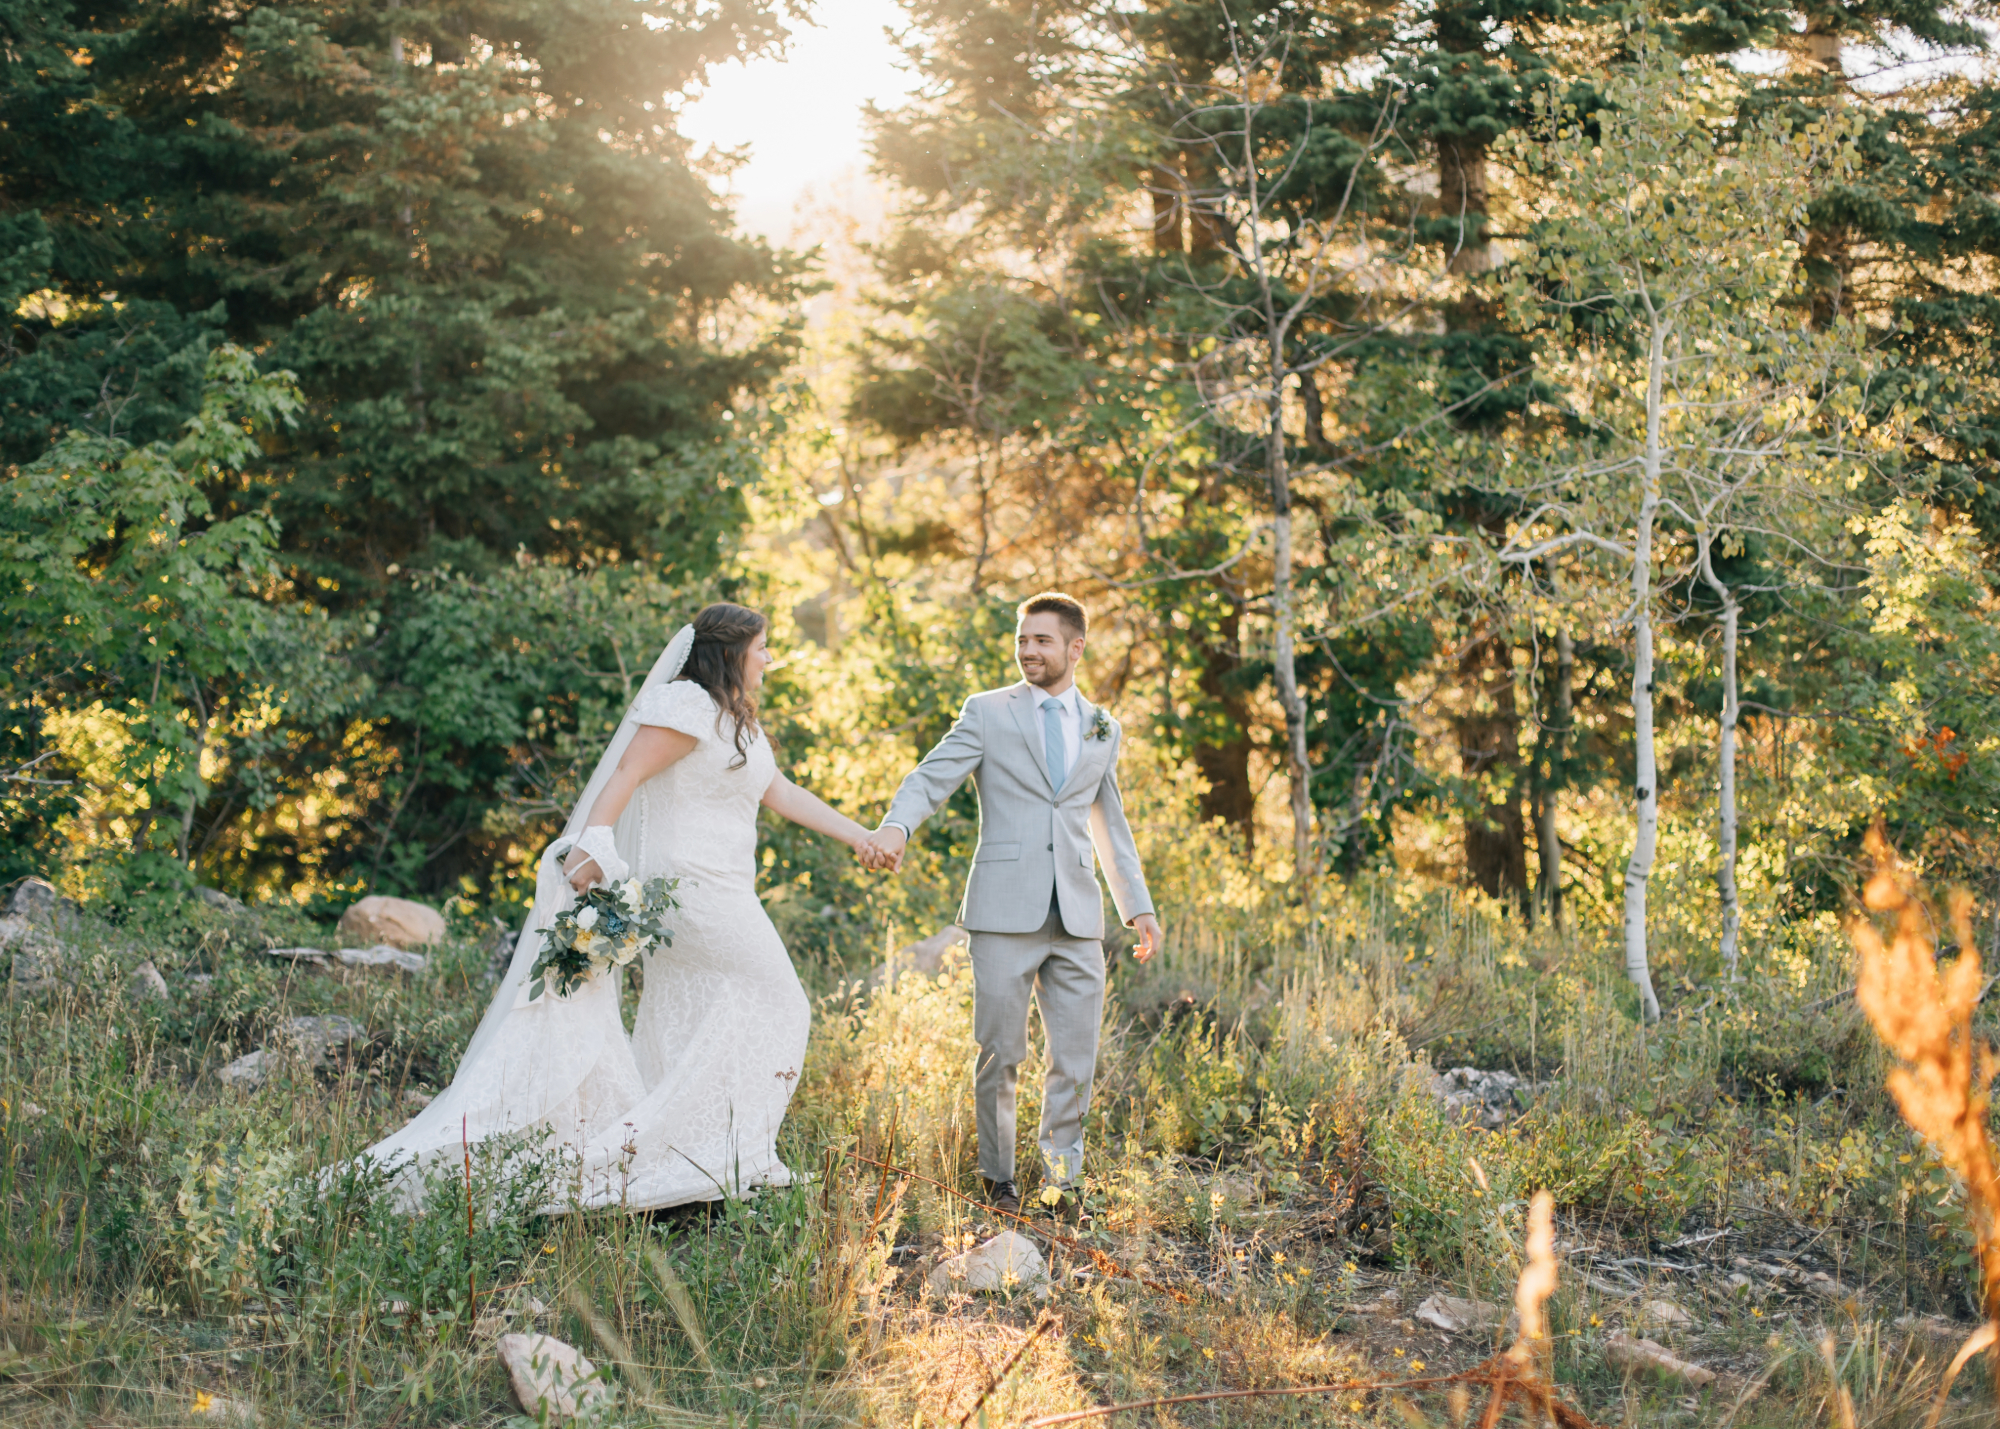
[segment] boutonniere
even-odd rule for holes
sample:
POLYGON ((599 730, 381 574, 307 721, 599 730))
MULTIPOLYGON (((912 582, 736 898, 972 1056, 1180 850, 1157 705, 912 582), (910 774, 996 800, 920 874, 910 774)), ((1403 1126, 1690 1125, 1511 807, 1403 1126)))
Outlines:
POLYGON ((1112 733, 1112 723, 1102 708, 1095 710, 1088 738, 1094 741, 1108 740, 1112 733))

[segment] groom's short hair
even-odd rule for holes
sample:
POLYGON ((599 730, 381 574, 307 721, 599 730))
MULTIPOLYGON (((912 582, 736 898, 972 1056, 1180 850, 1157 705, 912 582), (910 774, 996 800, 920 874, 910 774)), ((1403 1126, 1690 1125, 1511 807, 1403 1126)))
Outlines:
POLYGON ((1088 617, 1084 606, 1074 598, 1062 592, 1046 591, 1034 595, 1021 602, 1017 610, 1017 621, 1034 614, 1046 613, 1054 614, 1070 639, 1082 638, 1087 635, 1088 617))

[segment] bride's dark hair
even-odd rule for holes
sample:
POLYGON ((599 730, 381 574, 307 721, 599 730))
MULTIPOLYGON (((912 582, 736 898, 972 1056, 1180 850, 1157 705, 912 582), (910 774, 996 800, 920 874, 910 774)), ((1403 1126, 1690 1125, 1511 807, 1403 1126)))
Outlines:
POLYGON ((757 637, 767 629, 766 617, 746 607, 719 601, 702 609, 692 622, 695 634, 690 652, 680 677, 700 685, 715 701, 720 712, 733 718, 736 756, 729 767, 742 768, 747 760, 747 745, 759 732, 757 703, 744 678, 744 661, 757 637))

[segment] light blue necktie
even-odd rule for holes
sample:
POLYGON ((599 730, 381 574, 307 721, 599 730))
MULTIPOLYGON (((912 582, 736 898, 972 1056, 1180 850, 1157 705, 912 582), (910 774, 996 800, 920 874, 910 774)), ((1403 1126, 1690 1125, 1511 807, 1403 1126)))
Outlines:
POLYGON ((1053 695, 1042 702, 1044 718, 1047 767, 1054 787, 1060 790, 1066 777, 1066 751, 1061 722, 1062 702, 1053 695))

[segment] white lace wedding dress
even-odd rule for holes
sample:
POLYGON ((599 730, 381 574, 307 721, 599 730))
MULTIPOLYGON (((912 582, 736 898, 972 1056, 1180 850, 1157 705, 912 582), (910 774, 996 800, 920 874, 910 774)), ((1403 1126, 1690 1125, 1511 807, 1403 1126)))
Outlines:
POLYGON ((791 1176, 776 1153, 776 1135, 803 1066, 810 1016, 808 999, 755 889, 756 812, 778 769, 764 736, 747 741, 740 766, 729 720, 718 722, 716 702, 698 685, 681 679, 647 690, 634 707, 638 723, 676 729, 698 740, 695 750, 637 790, 634 877, 679 877, 673 946, 649 956, 631 1043, 646 1095, 598 1134, 584 1156, 586 1194, 591 1200, 648 1208, 722 1197, 757 1185, 788 1185, 791 1176))
POLYGON ((572 820, 573 832, 637 724, 675 728, 697 740, 695 750, 638 788, 616 826, 616 845, 635 877, 679 877, 673 946, 648 956, 634 1035, 624 1033, 615 978, 599 978, 565 998, 526 996, 527 972, 544 930, 568 900, 555 844, 542 860, 537 899, 506 978, 469 1046, 452 1083, 410 1123, 363 1154, 400 1169, 393 1185, 400 1203, 415 1207, 425 1166, 495 1134, 545 1131, 576 1164, 569 1199, 582 1206, 666 1207, 790 1182, 774 1141, 802 1067, 810 1020, 808 999, 755 890, 756 811, 777 770, 762 734, 747 743, 739 766, 731 726, 706 691, 691 681, 657 678, 672 663, 664 656, 633 705, 572 820))

